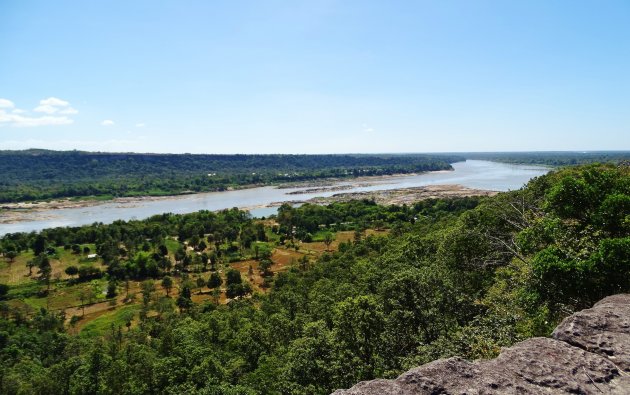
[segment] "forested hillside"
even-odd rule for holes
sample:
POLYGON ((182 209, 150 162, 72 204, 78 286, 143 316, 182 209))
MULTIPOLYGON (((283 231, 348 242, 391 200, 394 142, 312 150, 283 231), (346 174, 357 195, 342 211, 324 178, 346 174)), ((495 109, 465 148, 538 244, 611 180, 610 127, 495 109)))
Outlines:
POLYGON ((218 191, 231 187, 279 182, 308 180, 332 177, 346 177, 418 172, 451 169, 450 163, 464 159, 456 155, 223 155, 100 153, 73 151, 28 150, 24 151, 0 151, 0 202, 12 202, 54 198, 98 196, 102 197, 177 194, 189 192, 218 191))
POLYGON ((465 153, 459 154, 469 159, 476 159, 519 164, 529 164, 553 166, 568 166, 595 163, 612 163, 617 164, 621 162, 630 160, 630 151, 594 151, 582 152, 560 151, 549 151, 547 152, 485 152, 465 153))
POLYGON ((608 295, 630 291, 630 167, 597 164, 559 170, 531 181, 524 189, 491 197, 424 201, 411 206, 379 206, 368 200, 322 206, 282 207, 276 219, 257 221, 234 209, 215 214, 204 212, 180 216, 168 214, 144 220, 5 236, 1 242, 6 268, 25 256, 33 257, 33 275, 38 277, 36 285, 0 287, 5 293, 0 322, 0 393, 13 394, 325 394, 374 377, 394 377, 402 371, 437 358, 458 355, 473 359, 495 357, 502 347, 533 336, 545 336, 567 315, 608 295), (123 320, 112 320, 100 334, 75 333, 62 312, 43 307, 30 313, 11 307, 38 297, 45 300, 86 279, 50 276, 48 259, 89 245, 98 252, 109 293, 124 293, 126 279, 144 280, 135 310, 123 320), (320 253, 296 260, 280 271, 270 270, 269 255, 263 251, 275 246, 302 252, 315 239, 325 244, 320 253), (204 266, 215 280, 216 297, 197 303, 192 300, 194 274, 204 266), (246 254, 266 281, 259 290, 254 279, 257 274, 242 277, 235 267, 246 254), (169 294, 167 277, 178 285, 177 296, 169 294), (353 237, 340 240, 339 234, 350 230, 353 237), (158 280, 166 293, 157 293, 158 280))

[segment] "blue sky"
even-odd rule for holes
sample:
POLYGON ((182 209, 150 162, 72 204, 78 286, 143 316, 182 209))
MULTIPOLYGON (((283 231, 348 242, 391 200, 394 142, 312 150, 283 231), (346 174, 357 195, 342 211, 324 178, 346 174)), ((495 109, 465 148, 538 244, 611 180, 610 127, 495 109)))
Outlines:
POLYGON ((355 1, 351 0, 291 1, 52 1, 0 0, 0 149, 42 148, 150 152, 237 153, 417 152, 630 149, 630 1, 355 1))

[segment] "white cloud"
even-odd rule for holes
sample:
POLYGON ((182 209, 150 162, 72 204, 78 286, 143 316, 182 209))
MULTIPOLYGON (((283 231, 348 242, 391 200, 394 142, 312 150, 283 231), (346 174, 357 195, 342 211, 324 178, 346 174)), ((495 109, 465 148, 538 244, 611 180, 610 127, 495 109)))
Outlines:
POLYGON ((14 103, 7 99, 0 98, 0 126, 25 127, 47 126, 54 125, 66 125, 74 123, 74 120, 69 116, 78 114, 78 110, 70 106, 70 102, 54 97, 50 97, 39 101, 39 106, 32 111, 48 115, 40 116, 27 116, 27 111, 16 108, 14 103))
POLYGON ((102 126, 111 126, 115 124, 114 121, 110 120, 103 120, 101 123, 102 126))
POLYGON ((146 126, 145 123, 137 123, 135 126, 135 127, 140 128, 142 128, 146 126))
POLYGON ((44 99, 40 101, 40 105, 46 106, 65 107, 69 106, 69 102, 55 97, 49 97, 51 98, 44 99))
POLYGON ((71 107, 69 102, 55 97, 51 97, 46 99, 40 100, 40 105, 33 110, 33 111, 47 114, 51 115, 57 113, 69 115, 77 114, 79 112, 77 110, 71 107))
POLYGON ((363 124, 362 127, 362 132, 365 133, 372 133, 376 130, 375 129, 371 127, 366 124, 363 124))
POLYGON ((66 116, 53 116, 31 117, 15 114, 9 114, 0 109, 0 126, 7 125, 15 127, 33 127, 37 126, 60 125, 72 124, 75 121, 66 116))
POLYGON ((13 102, 7 99, 0 98, 0 108, 14 108, 14 106, 15 106, 13 102))
POLYGON ((72 115, 78 114, 78 110, 72 107, 69 107, 65 109, 60 111, 59 114, 72 115))
POLYGON ((53 114, 59 111, 59 108, 49 105, 41 105, 37 107, 32 111, 37 112, 49 114, 53 114))
POLYGON ((51 125, 66 125, 74 123, 74 121, 66 116, 53 116, 33 117, 15 116, 13 126, 20 127, 48 126, 51 125))
POLYGON ((50 97, 39 101, 39 105, 32 111, 45 114, 47 114, 42 116, 27 116, 27 111, 16 108, 14 103, 7 99, 0 99, 0 126, 25 127, 50 126, 53 125, 66 125, 74 123, 74 120, 68 116, 77 114, 79 111, 71 107, 69 102, 55 97, 50 97))

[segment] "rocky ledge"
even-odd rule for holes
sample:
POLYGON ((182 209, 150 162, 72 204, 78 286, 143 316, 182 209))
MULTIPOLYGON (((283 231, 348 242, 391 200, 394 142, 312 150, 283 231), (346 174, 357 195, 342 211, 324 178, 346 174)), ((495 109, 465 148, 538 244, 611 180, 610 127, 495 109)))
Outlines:
POLYGON ((413 369, 392 380, 379 379, 360 383, 349 389, 336 391, 333 395, 374 395, 503 394, 630 394, 630 293, 606 297, 592 308, 581 311, 565 319, 555 330, 550 338, 533 338, 503 350, 499 356, 493 360, 470 362, 457 357, 439 360, 413 369))

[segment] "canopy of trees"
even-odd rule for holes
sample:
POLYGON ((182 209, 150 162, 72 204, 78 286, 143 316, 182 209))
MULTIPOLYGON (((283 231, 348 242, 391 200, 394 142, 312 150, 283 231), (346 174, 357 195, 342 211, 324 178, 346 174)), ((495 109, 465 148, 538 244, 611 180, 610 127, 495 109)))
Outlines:
MULTIPOLYGON (((484 199, 426 201, 411 207, 382 207, 366 201, 320 207, 283 208, 278 216, 279 231, 289 237, 304 237, 322 227, 331 229, 354 216, 354 222, 376 222, 391 229, 388 237, 361 236, 340 245, 338 251, 325 254, 309 268, 295 267, 277 276, 268 294, 235 300, 226 305, 189 303, 190 289, 182 292, 181 311, 162 306, 158 317, 145 317, 137 327, 126 329, 114 325, 104 338, 82 338, 65 333, 62 316, 42 309, 33 319, 25 319, 5 309, 0 324, 0 393, 111 394, 326 394, 368 378, 393 377, 410 367, 442 357, 461 355, 468 358, 491 358, 503 347, 531 336, 546 336, 564 316, 606 295, 630 291, 630 169, 624 166, 591 165, 554 172, 531 181, 526 188, 484 199)), ((110 238, 117 240, 176 232, 186 240, 202 232, 229 239, 233 226, 248 226, 248 217, 236 210, 216 214, 204 212, 187 216, 162 215, 148 220, 42 232, 49 245, 90 239, 103 246, 110 238)), ((9 235, 2 242, 30 246, 38 235, 9 235)), ((233 272, 228 280, 236 293, 243 280, 233 272)))
POLYGON ((565 151, 555 152, 550 151, 546 152, 515 152, 461 153, 468 159, 478 159, 502 162, 524 164, 533 164, 553 166, 565 166, 596 163, 617 163, 630 160, 630 151, 605 151, 571 152, 565 151))

